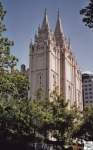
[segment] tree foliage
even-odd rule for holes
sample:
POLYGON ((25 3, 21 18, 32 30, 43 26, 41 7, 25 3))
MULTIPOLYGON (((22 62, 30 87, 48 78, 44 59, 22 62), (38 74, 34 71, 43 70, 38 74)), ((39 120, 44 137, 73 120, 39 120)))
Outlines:
POLYGON ((78 129, 77 127, 75 131, 74 134, 75 132, 74 137, 75 137, 79 139, 88 140, 93 140, 93 107, 86 107, 84 111, 83 112, 82 120, 78 127, 78 129))
POLYGON ((67 105, 64 101, 63 97, 58 95, 57 95, 53 97, 56 97, 55 101, 50 101, 47 99, 43 99, 43 101, 39 101, 35 100, 34 101, 28 100, 19 100, 11 99, 8 101, 4 99, 0 101, 0 131, 4 131, 2 132, 6 135, 5 137, 9 136, 11 137, 11 141, 13 140, 14 142, 16 136, 17 140, 19 136, 24 137, 30 136, 32 140, 32 136, 35 142, 36 142, 37 137, 44 141, 43 142, 51 141, 53 138, 62 143, 61 147, 63 148, 64 144, 69 143, 72 136, 73 127, 74 115, 71 111, 67 109, 67 105))
POLYGON ((37 100, 33 102, 32 113, 33 111, 33 120, 32 118, 33 126, 35 131, 35 135, 42 135, 40 136, 44 138, 42 139, 46 142, 54 140, 56 142, 60 143, 61 148, 64 148, 64 145, 67 144, 71 144, 73 136, 74 128, 74 123, 77 117, 75 110, 75 109, 72 108, 72 110, 68 110, 68 105, 65 101, 63 96, 58 94, 55 90, 52 95, 52 100, 51 98, 49 99, 44 98, 43 101, 37 101, 37 100))
POLYGON ((2 98, 9 99, 13 98, 16 99, 20 99, 18 100, 22 99, 23 100, 28 98, 28 89, 29 87, 28 78, 27 76, 23 74, 18 71, 19 72, 8 73, 4 73, 3 76, 0 76, 0 95, 2 98))
POLYGON ((1 2, 0 3, 0 75, 2 71, 5 71, 11 69, 11 71, 12 71, 18 60, 17 61, 16 57, 10 54, 10 47, 13 46, 14 42, 13 44, 13 41, 10 41, 7 37, 3 36, 5 35, 4 32, 6 31, 6 27, 4 23, 4 19, 6 12, 1 2))
POLYGON ((1 2, 0 3, 0 96, 3 98, 7 99, 11 98, 11 97, 15 99, 15 98, 18 99, 27 99, 28 95, 28 79, 26 75, 21 74, 21 73, 14 70, 14 68, 16 65, 18 60, 15 56, 11 55, 11 51, 10 50, 11 46, 13 46, 13 41, 11 41, 6 37, 5 36, 4 32, 6 31, 6 27, 4 23, 4 18, 6 14, 6 12, 1 2))
POLYGON ((89 28, 93 28, 93 0, 89 0, 89 2, 88 6, 87 6, 84 8, 80 10, 80 13, 83 17, 82 21, 86 24, 85 25, 89 27, 89 28))

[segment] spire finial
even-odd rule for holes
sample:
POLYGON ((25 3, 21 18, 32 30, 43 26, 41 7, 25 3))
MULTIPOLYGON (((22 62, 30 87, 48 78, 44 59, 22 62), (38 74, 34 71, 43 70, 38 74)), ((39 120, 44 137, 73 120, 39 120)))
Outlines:
POLYGON ((59 7, 58 10, 58 19, 60 17, 59 12, 59 7))
POLYGON ((58 9, 57 20, 56 24, 55 33, 59 34, 63 34, 62 23, 61 25, 61 20, 59 12, 59 7, 58 9))
POLYGON ((57 19, 55 30, 54 32, 56 41, 58 45, 63 46, 64 36, 63 27, 62 29, 61 19, 59 14, 59 10, 58 8, 57 19))
POLYGON ((47 9, 45 7, 44 17, 42 25, 42 28, 45 29, 45 28, 49 29, 49 23, 47 13, 47 9))
POLYGON ((45 14, 44 14, 46 17, 47 13, 47 8, 45 8, 45 14))

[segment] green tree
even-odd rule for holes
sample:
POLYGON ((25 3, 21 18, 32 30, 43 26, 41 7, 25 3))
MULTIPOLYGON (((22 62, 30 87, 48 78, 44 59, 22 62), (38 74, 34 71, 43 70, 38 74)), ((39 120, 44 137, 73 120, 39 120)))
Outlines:
POLYGON ((64 145, 70 143, 72 138, 73 138, 73 134, 74 124, 77 124, 76 113, 77 113, 76 110, 70 111, 72 110, 68 110, 68 106, 65 102, 63 97, 57 94, 52 97, 51 101, 45 98, 37 101, 38 100, 26 100, 14 99, 14 98, 7 101, 4 99, 0 100, 0 136, 4 136, 6 138, 11 139, 11 142, 17 141, 23 141, 23 139, 27 140, 29 136, 29 142, 33 142, 31 141, 37 142, 38 137, 39 139, 39 140, 46 143, 54 138, 57 140, 55 141, 59 143, 61 148, 64 148, 64 145), (50 137, 51 135, 51 139, 50 137))
POLYGON ((11 69, 12 72, 13 70, 13 69, 17 62, 18 61, 15 56, 11 55, 10 52, 10 47, 13 46, 14 42, 13 44, 13 41, 11 41, 6 37, 4 37, 4 33, 6 30, 5 24, 4 23, 4 19, 6 12, 1 2, 0 3, 0 74, 1 76, 1 72, 11 69))
POLYGON ((19 72, 14 72, 13 74, 12 72, 11 79, 11 83, 14 85, 15 89, 13 90, 14 96, 13 94, 14 98, 18 99, 27 100, 28 98, 28 93, 29 85, 29 81, 28 76, 19 72))
POLYGON ((87 6, 84 8, 80 10, 80 13, 83 17, 82 21, 86 24, 85 25, 89 27, 89 28, 93 28, 93 0, 89 0, 89 2, 88 6, 87 6))
POLYGON ((16 89, 14 84, 15 83, 11 82, 11 74, 6 73, 8 74, 4 73, 2 77, 2 75, 0 75, 0 97, 3 99, 7 99, 11 96, 15 94, 13 93, 16 93, 16 89))
POLYGON ((61 144, 62 148, 63 148, 65 144, 69 144, 71 142, 74 125, 74 118, 75 120, 74 116, 75 117, 73 113, 73 111, 69 110, 68 109, 68 105, 65 101, 64 97, 61 95, 56 95, 56 98, 55 96, 53 103, 52 101, 53 116, 54 128, 53 135, 57 140, 62 142, 62 146, 61 144))
POLYGON ((32 118, 31 115, 31 102, 29 101, 22 101, 11 99, 10 101, 2 100, 0 100, 0 139, 2 135, 2 139, 5 135, 5 138, 9 138, 10 137, 12 143, 15 139, 16 140, 18 141, 18 137, 22 137, 21 138, 25 136, 25 137, 29 135, 29 137, 32 133, 31 118, 32 118))
POLYGON ((93 107, 91 107, 87 108, 89 107, 85 108, 85 110, 83 112, 82 120, 78 127, 79 128, 76 128, 75 132, 74 137, 81 139, 88 140, 93 140, 93 133, 92 135, 93 131, 93 107))
POLYGON ((19 72, 5 73, 4 72, 3 76, 0 76, 0 96, 3 98, 8 99, 15 98, 13 99, 17 99, 21 100, 19 99, 25 100, 23 99, 27 100, 28 99, 28 95, 29 83, 28 78, 27 76, 23 74, 18 71, 19 72))
POLYGON ((52 96, 49 101, 47 98, 40 102, 39 100, 38 104, 36 100, 35 108, 35 112, 33 111, 34 112, 33 117, 35 114, 36 123, 37 127, 37 132, 42 135, 45 141, 50 140, 52 140, 52 138, 56 138, 54 139, 62 145, 60 145, 63 149, 65 144, 69 144, 73 138, 74 122, 76 122, 76 115, 74 109, 71 111, 72 110, 68 110, 68 105, 65 101, 62 95, 59 95, 55 90, 52 94, 52 96))
POLYGON ((11 46, 13 46, 13 42, 9 40, 7 40, 9 39, 3 36, 6 34, 3 34, 6 29, 4 22, 3 24, 4 20, 4 19, 6 12, 4 9, 4 8, 1 2, 0 3, 0 96, 3 98, 7 99, 12 97, 13 99, 13 97, 17 99, 27 99, 28 95, 28 77, 26 75, 22 74, 18 71, 15 71, 14 68, 16 65, 18 60, 15 56, 11 55, 10 50, 11 46))

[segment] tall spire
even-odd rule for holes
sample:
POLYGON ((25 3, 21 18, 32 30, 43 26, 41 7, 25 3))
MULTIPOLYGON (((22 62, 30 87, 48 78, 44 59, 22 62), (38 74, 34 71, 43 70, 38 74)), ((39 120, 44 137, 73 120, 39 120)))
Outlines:
POLYGON ((58 10, 58 19, 60 17, 59 14, 59 7, 58 10))
POLYGON ((61 21, 59 13, 59 8, 58 10, 57 21, 55 29, 55 34, 63 34, 63 31, 61 21))
POLYGON ((58 46, 63 47, 64 43, 64 35, 62 26, 60 17, 59 13, 59 9, 58 9, 57 22, 56 23, 55 32, 54 33, 57 45, 60 45, 58 46))
POLYGON ((43 22, 41 28, 41 29, 45 30, 47 30, 45 29, 50 30, 48 18, 47 13, 47 9, 45 7, 44 17, 43 22))

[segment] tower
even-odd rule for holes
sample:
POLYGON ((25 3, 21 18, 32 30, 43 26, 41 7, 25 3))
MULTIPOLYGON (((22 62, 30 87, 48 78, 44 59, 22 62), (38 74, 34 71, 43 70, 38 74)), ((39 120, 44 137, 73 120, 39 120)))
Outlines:
POLYGON ((44 94, 48 97, 50 97, 50 93, 57 87, 59 94, 63 94, 63 95, 65 99, 69 104, 69 108, 74 105, 81 110, 82 110, 83 105, 82 96, 82 86, 81 73, 71 49, 70 43, 65 37, 62 26, 61 21, 61 19, 58 10, 57 20, 55 30, 54 32, 51 31, 46 10, 45 8, 45 10, 44 17, 41 26, 38 27, 38 31, 35 35, 34 42, 30 42, 30 61, 29 66, 30 70, 29 77, 30 84, 29 97, 33 98, 34 99, 38 90, 38 89, 42 89, 44 94))
POLYGON ((64 95, 65 98, 65 39, 62 25, 61 20, 59 13, 59 8, 58 10, 57 19, 54 33, 56 41, 56 45, 60 48, 60 93, 64 95))
POLYGON ((37 89, 42 89, 45 94, 45 95, 49 97, 50 93, 54 90, 55 87, 57 87, 59 92, 60 92, 60 49, 57 45, 56 47, 56 41, 53 33, 50 29, 50 27, 46 10, 45 8, 44 18, 41 27, 38 28, 38 32, 36 36, 35 34, 35 39, 33 44, 31 41, 30 48, 30 66, 29 64, 30 70, 30 96, 32 99, 35 98, 36 92, 39 90, 37 89))

